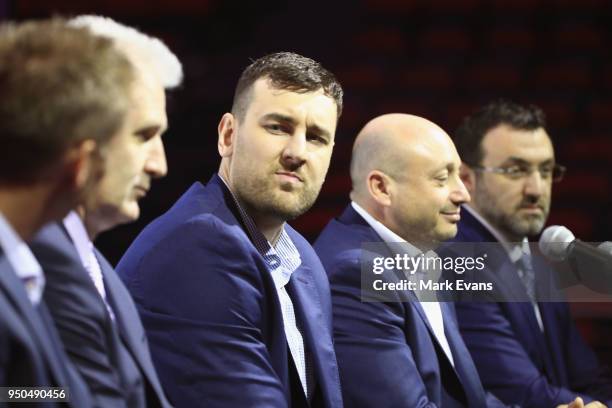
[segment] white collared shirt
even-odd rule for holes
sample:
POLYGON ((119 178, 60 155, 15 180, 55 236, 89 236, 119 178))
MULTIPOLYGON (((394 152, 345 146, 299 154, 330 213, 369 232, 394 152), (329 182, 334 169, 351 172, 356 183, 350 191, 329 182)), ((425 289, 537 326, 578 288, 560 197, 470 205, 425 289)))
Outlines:
MULTIPOLYGON (((521 272, 518 261, 522 258, 523 254, 530 255, 531 254, 528 238, 524 237, 521 243, 514 243, 510 242, 491 224, 473 208, 468 205, 462 205, 462 209, 467 211, 488 230, 499 243, 500 243, 507 253, 512 262, 517 265, 517 273, 520 277, 521 272)), ((538 304, 534 302, 533 303, 534 312, 540 329, 544 332, 544 328, 542 319, 538 304)))
POLYGON ((28 297, 32 304, 36 306, 41 300, 45 284, 45 279, 42 268, 27 245, 18 235, 2 214, 0 212, 0 244, 7 259, 18 277, 23 283, 28 297))
MULTIPOLYGON (((450 346, 444 332, 443 317, 439 302, 428 301, 426 302, 419 302, 424 311, 427 318, 437 340, 450 362, 454 367, 454 360, 450 346)), ((353 208, 375 231, 382 239, 385 243, 404 243, 407 251, 411 256, 415 257, 423 253, 412 245, 371 216, 368 212, 352 200, 351 204, 353 208)))
POLYGON ((109 313, 110 317, 114 320, 114 314, 109 304, 108 304, 101 267, 95 254, 95 248, 90 239, 84 224, 81 218, 75 211, 72 211, 64 218, 63 223, 77 251, 80 260, 83 266, 87 271, 103 301, 109 313))
POLYGON ((292 274, 300 267, 302 262, 299 252, 285 229, 284 224, 275 246, 272 245, 258 229, 254 222, 241 205, 223 178, 219 175, 231 195, 245 226, 246 232, 254 246, 266 262, 270 273, 274 282, 281 307, 281 313, 283 318, 284 330, 290 352, 307 399, 309 401, 312 395, 314 380, 313 364, 307 352, 300 326, 297 321, 292 300, 285 287, 289 282, 292 274))

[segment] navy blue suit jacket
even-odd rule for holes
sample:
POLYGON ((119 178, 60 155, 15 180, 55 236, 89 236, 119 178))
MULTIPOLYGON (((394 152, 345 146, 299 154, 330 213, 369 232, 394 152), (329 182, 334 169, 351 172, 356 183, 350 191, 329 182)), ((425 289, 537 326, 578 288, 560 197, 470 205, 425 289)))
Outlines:
POLYGON ((361 302, 361 252, 362 242, 382 242, 381 238, 353 208, 349 205, 342 215, 327 225, 314 245, 328 273, 332 293, 334 333, 344 399, 348 407, 449 407, 468 406, 472 407, 501 406, 495 397, 485 395, 476 370, 458 331, 452 305, 441 302, 445 333, 451 349, 455 366, 453 367, 435 337, 424 311, 413 294, 411 301, 379 302, 361 302))
MULTIPOLYGON (((179 407, 210 406, 253 407, 287 407, 296 396, 303 392, 300 385, 291 380, 291 364, 278 295, 265 261, 251 242, 238 219, 231 195, 219 177, 215 175, 206 187, 197 182, 178 200, 170 210, 144 229, 121 260, 117 269, 137 303, 150 340, 154 361, 172 403, 179 407)), ((310 245, 297 232, 287 225, 286 230, 300 253, 302 264, 292 275, 288 290, 292 298, 307 350, 313 362, 315 379, 321 407, 341 407, 342 403, 336 360, 331 335, 331 302, 328 283, 321 263, 310 245)))
POLYGON ((90 389, 96 405, 102 407, 168 407, 169 403, 164 395, 150 356, 145 333, 135 306, 127 290, 110 265, 100 253, 96 253, 102 272, 107 299, 115 315, 115 322, 111 320, 103 301, 87 271, 82 264, 76 249, 65 228, 56 222, 44 227, 30 243, 30 247, 44 269, 47 281, 44 297, 68 354, 90 389))
MULTIPOLYGON (((92 407, 92 401, 85 383, 73 367, 64 351, 60 340, 44 302, 34 308, 28 297, 24 287, 0 249, 0 386, 27 387, 39 387, 44 386, 63 387, 69 389, 69 407, 92 407)), ((57 404, 41 402, 40 406, 53 407, 57 404)))
MULTIPOLYGON (((586 403, 596 399, 612 407, 612 379, 607 371, 600 366, 592 350, 585 344, 573 322, 566 302, 542 302, 538 304, 545 332, 540 330, 532 304, 528 302, 456 302, 456 308, 460 330, 475 362, 486 389, 491 390, 503 401, 527 407, 551 407, 572 401, 576 396, 582 396, 586 403)), ((511 293, 519 286, 524 292, 524 286, 518 284, 518 275, 509 257, 503 252, 504 262, 487 263, 488 268, 482 271, 487 280, 501 283, 496 288, 503 299, 526 298, 526 294, 511 293)), ((494 236, 468 212, 464 209, 455 242, 496 242, 494 236)), ((553 273, 534 253, 533 262, 539 280, 553 273)))

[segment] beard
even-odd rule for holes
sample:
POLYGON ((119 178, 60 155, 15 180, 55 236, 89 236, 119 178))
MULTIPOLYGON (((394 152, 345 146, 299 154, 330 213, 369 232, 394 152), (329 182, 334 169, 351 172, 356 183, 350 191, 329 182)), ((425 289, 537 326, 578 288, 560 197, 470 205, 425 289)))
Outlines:
POLYGON ((517 240, 521 240, 525 237, 539 234, 543 227, 547 219, 549 211, 549 201, 543 198, 538 201, 534 198, 527 197, 523 197, 522 201, 510 212, 504 212, 498 202, 498 197, 492 193, 481 184, 477 186, 474 194, 473 201, 477 204, 481 214, 496 228, 507 234, 517 240), (535 202, 542 210, 541 214, 521 214, 519 211, 522 207, 528 204, 532 206, 535 202))
POLYGON ((259 214, 281 219, 285 221, 292 220, 305 213, 314 203, 322 186, 323 180, 319 183, 311 183, 303 177, 304 182, 300 185, 296 186, 291 183, 278 183, 274 175, 274 170, 261 176, 250 170, 240 171, 234 179, 235 193, 239 201, 249 209, 259 214))

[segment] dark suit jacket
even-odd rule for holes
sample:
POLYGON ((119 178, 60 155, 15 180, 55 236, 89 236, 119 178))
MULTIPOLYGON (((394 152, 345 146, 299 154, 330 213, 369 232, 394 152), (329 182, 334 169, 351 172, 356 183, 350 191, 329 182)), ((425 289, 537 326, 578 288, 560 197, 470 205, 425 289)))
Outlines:
MULTIPOLYGON (((304 392, 298 382, 291 380, 292 364, 285 335, 280 304, 274 283, 265 261, 251 242, 239 220, 232 197, 220 178, 216 174, 206 187, 196 182, 170 210, 144 229, 121 260, 117 269, 136 301, 151 343, 154 360, 170 399, 178 407, 212 406, 245 407, 284 407, 304 392)), ((301 266, 293 273, 287 289, 292 299, 307 351, 312 359, 319 403, 312 404, 327 407, 341 407, 342 402, 336 360, 331 337, 331 303, 328 283, 322 266, 310 244, 287 224, 286 229, 301 256, 301 266)))
POLYGON ((423 309, 413 294, 410 301, 366 302, 361 301, 361 269, 362 243, 383 241, 378 235, 356 211, 349 205, 339 218, 331 221, 325 228, 314 245, 328 273, 332 294, 334 318, 334 334, 343 390, 343 397, 348 407, 449 407, 468 406, 472 407, 499 406, 495 397, 485 395, 473 363, 458 332, 452 304, 440 303, 443 316, 445 334, 451 348, 455 364, 454 369, 437 341, 423 309))
MULTIPOLYGON (((46 306, 42 301, 37 307, 33 307, 22 284, 0 249, 0 386, 29 387, 51 386, 68 388, 70 397, 68 405, 74 407, 91 407, 92 403, 87 387, 70 362, 62 347, 61 343, 46 306)), ((58 406, 61 404, 41 403, 40 406, 58 406)))
MULTIPOLYGON (((485 387, 507 403, 519 404, 525 407, 541 408, 569 402, 577 396, 582 396, 586 403, 596 398, 612 407, 612 378, 599 364, 594 354, 583 341, 574 324, 567 304, 563 302, 542 302, 538 304, 545 332, 540 331, 532 304, 528 302, 456 302, 456 308, 460 330, 473 357, 485 387)), ((517 299, 516 287, 520 287, 517 273, 505 251, 502 262, 486 262, 488 269, 481 271, 487 280, 498 282, 497 288, 502 299, 517 299)), ((455 242, 497 242, 492 234, 468 212, 464 209, 455 242)), ((533 262, 538 281, 553 273, 543 261, 533 254, 533 262)))
POLYGON ((40 231, 29 246, 43 267, 47 280, 44 298, 49 307, 67 352, 89 387, 97 405, 101 407, 169 407, 152 363, 144 330, 133 302, 128 292, 112 268, 100 253, 96 253, 102 272, 108 301, 115 315, 115 322, 110 318, 105 305, 88 273, 82 264, 75 247, 62 225, 54 223, 46 226, 40 231))

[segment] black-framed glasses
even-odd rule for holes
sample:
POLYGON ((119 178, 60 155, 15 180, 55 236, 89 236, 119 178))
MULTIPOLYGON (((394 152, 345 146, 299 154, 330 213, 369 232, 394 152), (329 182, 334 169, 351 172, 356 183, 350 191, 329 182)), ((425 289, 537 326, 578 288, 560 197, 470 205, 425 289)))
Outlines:
POLYGON ((502 175, 513 180, 523 179, 531 175, 534 171, 538 171, 543 180, 552 180, 552 182, 558 182, 562 180, 566 171, 566 167, 558 164, 547 164, 537 167, 524 164, 515 164, 510 166, 498 167, 491 167, 476 165, 478 166, 469 166, 476 171, 488 172, 502 175))

